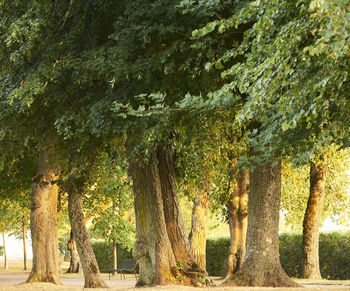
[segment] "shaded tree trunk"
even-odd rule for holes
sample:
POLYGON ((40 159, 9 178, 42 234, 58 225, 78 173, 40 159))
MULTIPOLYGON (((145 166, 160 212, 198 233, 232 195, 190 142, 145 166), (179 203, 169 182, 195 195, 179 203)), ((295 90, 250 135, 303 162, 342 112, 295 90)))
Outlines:
POLYGON ((189 238, 190 243, 192 252, 194 258, 201 268, 206 269, 206 227, 207 223, 208 201, 208 192, 204 190, 200 190, 194 202, 192 211, 191 230, 189 238))
POLYGON ((135 203, 136 229, 137 236, 135 245, 133 249, 133 256, 138 261, 139 267, 139 277, 136 286, 151 285, 159 285, 171 283, 179 273, 176 266, 176 261, 168 235, 166 227, 158 165, 156 156, 153 152, 150 157, 147 165, 141 165, 135 162, 130 165, 130 172, 133 179, 133 187, 135 203))
POLYGON ((249 212, 248 218, 247 241, 247 251, 245 260, 240 270, 224 282, 223 285, 230 286, 271 286, 275 287, 280 286, 293 287, 300 286, 288 277, 281 266, 279 258, 279 244, 278 237, 279 215, 281 188, 281 162, 274 166, 269 164, 257 165, 255 169, 250 175, 250 190, 248 206, 249 212))
POLYGON ((184 230, 182 219, 179 209, 175 179, 173 170, 172 151, 168 148, 164 149, 159 147, 157 151, 150 154, 149 159, 147 164, 141 164, 137 162, 132 162, 130 166, 130 173, 133 179, 133 185, 135 204, 135 208, 137 239, 133 251, 133 255, 138 262, 140 275, 137 282, 137 286, 150 285, 160 285, 171 284, 192 285, 198 281, 198 274, 204 275, 205 271, 201 270, 193 260, 186 234, 184 230))
POLYGON ((4 261, 4 270, 8 270, 8 261, 6 248, 5 233, 6 232, 2 232, 3 241, 3 245, 4 261))
POLYGON ((70 260, 70 265, 67 271, 67 273, 79 273, 81 270, 80 266, 80 262, 79 255, 77 250, 75 241, 74 240, 73 233, 71 230, 70 234, 70 238, 67 244, 67 249, 69 250, 71 259, 70 260))
POLYGON ((24 269, 26 272, 27 268, 27 259, 26 242, 26 230, 25 219, 23 215, 22 227, 23 243, 23 247, 24 263, 24 269))
POLYGON ((317 165, 311 162, 310 169, 310 193, 304 218, 303 225, 303 241, 302 245, 303 251, 302 277, 310 279, 320 279, 321 277, 319 262, 319 228, 325 192, 327 172, 328 172, 327 167, 323 162, 317 165))
POLYGON ((245 170, 241 169, 238 174, 238 181, 233 186, 229 185, 230 190, 230 200, 227 206, 228 210, 228 216, 230 232, 230 238, 231 242, 230 249, 230 253, 225 263, 225 279, 229 278, 243 266, 246 250, 246 237, 248 221, 248 206, 249 184, 249 170, 245 170))
POLYGON ((117 245, 115 239, 113 239, 113 275, 115 274, 115 270, 117 270, 117 245))
POLYGON ((82 188, 83 182, 76 178, 71 176, 70 178, 70 184, 71 186, 68 192, 68 207, 69 217, 74 239, 75 240, 80 260, 84 275, 85 281, 84 288, 108 288, 104 281, 102 280, 97 262, 90 242, 90 238, 86 227, 84 221, 84 216, 82 208, 82 194, 83 190, 82 188))
POLYGON ((157 151, 157 155, 159 175, 162 197, 165 221, 167 233, 171 244, 176 263, 181 266, 182 272, 199 273, 203 276, 206 275, 205 269, 200 269, 195 259, 194 259, 185 229, 179 205, 176 180, 175 176, 173 156, 174 152, 170 146, 164 147, 158 146, 157 151))
POLYGON ((32 191, 31 226, 31 231, 33 254, 33 264, 31 272, 27 281, 28 283, 37 282, 50 282, 56 284, 61 284, 59 277, 58 239, 57 222, 57 208, 58 186, 54 183, 58 178, 58 169, 53 169, 49 162, 49 152, 43 148, 40 152, 38 168, 38 181, 33 184, 32 191))

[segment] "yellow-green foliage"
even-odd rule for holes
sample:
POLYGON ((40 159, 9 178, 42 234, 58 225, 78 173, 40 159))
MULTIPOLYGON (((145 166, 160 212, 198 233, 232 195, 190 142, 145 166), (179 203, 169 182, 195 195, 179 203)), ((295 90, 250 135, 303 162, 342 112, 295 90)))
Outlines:
MULTIPOLYGON (((331 147, 324 152, 323 159, 328 167, 328 173, 326 185, 326 192, 322 218, 330 217, 336 222, 344 224, 348 220, 350 207, 349 206, 349 196, 350 178, 348 172, 350 169, 350 154, 349 150, 339 150, 335 147, 331 147)), ((287 162, 283 162, 282 169, 282 186, 281 209, 285 217, 286 224, 294 231, 301 231, 305 211, 309 195, 310 182, 309 177, 310 169, 309 165, 300 166, 296 168, 287 162)), ((320 161, 314 159, 316 163, 320 161)))

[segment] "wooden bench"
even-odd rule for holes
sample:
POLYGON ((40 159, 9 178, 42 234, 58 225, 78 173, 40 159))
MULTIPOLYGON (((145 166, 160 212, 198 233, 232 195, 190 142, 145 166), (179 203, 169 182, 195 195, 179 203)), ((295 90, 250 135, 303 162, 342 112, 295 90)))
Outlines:
POLYGON ((135 274, 135 278, 137 279, 137 261, 133 259, 126 259, 122 261, 122 262, 119 269, 115 269, 107 271, 109 274, 109 280, 111 275, 112 274, 116 272, 121 274, 121 280, 123 275, 124 279, 125 279, 125 275, 126 273, 135 274))

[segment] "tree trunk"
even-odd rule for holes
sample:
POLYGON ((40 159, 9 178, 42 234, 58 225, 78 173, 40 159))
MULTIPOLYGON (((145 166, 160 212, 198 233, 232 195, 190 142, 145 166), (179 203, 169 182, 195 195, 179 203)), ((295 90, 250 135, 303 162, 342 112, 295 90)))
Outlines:
POLYGON ((73 232, 71 230, 70 234, 70 238, 67 244, 67 249, 69 250, 71 259, 70 260, 70 265, 67 271, 67 273, 80 273, 81 268, 80 267, 80 261, 79 256, 73 236, 73 232))
POLYGON ((26 283, 41 282, 50 282, 56 284, 61 284, 59 277, 58 242, 57 219, 57 208, 58 186, 54 183, 58 178, 58 169, 53 169, 49 163, 49 154, 44 148, 40 152, 38 170, 38 181, 33 184, 32 191, 31 227, 32 244, 33 252, 33 263, 32 270, 26 283))
MULTIPOLYGON (((230 248, 230 253, 225 263, 225 279, 229 278, 242 267, 244 260, 246 252, 246 236, 248 221, 248 205, 249 183, 249 170, 240 170, 238 174, 238 179, 237 183, 235 183, 230 191, 230 200, 227 206, 228 210, 231 245, 230 248)), ((229 187, 231 188, 231 184, 229 187)))
POLYGON ((70 222, 73 234, 75 240, 83 271, 85 280, 84 288, 108 288, 104 281, 102 280, 97 262, 90 242, 90 238, 84 222, 84 216, 82 208, 82 184, 79 180, 74 177, 70 177, 70 181, 72 186, 68 193, 68 209, 70 222))
POLYGON ((171 283, 179 273, 176 266, 176 262, 166 228, 164 213, 160 180, 157 160, 155 154, 151 154, 147 165, 140 165, 135 162, 130 165, 130 172, 133 179, 133 185, 135 204, 136 227, 137 237, 135 245, 133 249, 133 255, 138 262, 139 266, 139 277, 136 286, 151 285, 159 285, 171 283))
POLYGON ((193 257, 190 245, 188 240, 180 210, 175 176, 173 156, 173 151, 170 146, 164 147, 158 145, 157 154, 159 176, 161 187, 164 215, 167 233, 170 241, 177 265, 181 268, 184 273, 189 272, 192 274, 197 272, 202 276, 206 276, 205 268, 201 269, 198 265, 196 260, 193 257))
POLYGON ((117 245, 115 239, 113 239, 113 275, 115 274, 115 270, 117 270, 117 245))
POLYGON ((194 202, 192 212, 192 221, 191 226, 190 239, 189 239, 192 252, 194 258, 201 268, 206 269, 206 227, 207 223, 208 201, 208 192, 204 190, 200 190, 194 202))
POLYGON ((230 286, 268 286, 277 287, 279 286, 292 287, 300 286, 288 277, 281 266, 279 258, 279 244, 278 237, 279 215, 281 188, 281 162, 274 166, 269 164, 257 165, 255 169, 250 176, 250 190, 248 206, 249 212, 248 218, 247 241, 247 250, 246 257, 241 269, 230 278, 223 283, 223 285, 230 286))
POLYGON ((4 270, 8 270, 8 261, 6 249, 5 236, 5 232, 2 232, 3 241, 3 245, 4 259, 4 270))
POLYGON ((22 229, 23 241, 23 247, 24 263, 24 269, 26 272, 27 268, 27 260, 26 243, 26 230, 25 219, 23 215, 22 229))
POLYGON ((325 192, 327 172, 327 166, 323 163, 316 165, 311 161, 310 170, 310 193, 305 214, 303 225, 303 241, 302 245, 303 251, 302 277, 310 279, 321 279, 321 276, 319 264, 319 228, 325 192))

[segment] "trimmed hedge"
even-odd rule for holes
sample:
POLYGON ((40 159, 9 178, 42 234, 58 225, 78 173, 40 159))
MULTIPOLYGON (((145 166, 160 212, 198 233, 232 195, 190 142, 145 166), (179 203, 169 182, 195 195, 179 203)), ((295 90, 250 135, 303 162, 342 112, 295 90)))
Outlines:
MULTIPOLYGON (((104 241, 92 241, 91 243, 101 272, 106 272, 113 269, 113 249, 111 245, 107 245, 104 241)), ((69 238, 67 235, 67 237, 63 237, 59 239, 59 248, 60 252, 64 255, 66 261, 70 261, 70 254, 67 248, 67 242, 69 238)), ((118 268, 123 260, 126 259, 132 258, 132 252, 124 249, 117 248, 117 262, 118 268)))
MULTIPOLYGON (((113 248, 111 245, 107 245, 104 241, 97 241, 92 243, 92 245, 99 267, 101 272, 106 272, 113 269, 113 248)), ((117 250, 117 264, 119 269, 120 265, 124 259, 129 259, 133 258, 132 255, 131 251, 126 250, 118 247, 117 250)))
MULTIPOLYGON (((320 262, 321 274, 324 279, 343 280, 350 279, 350 233, 345 233, 334 232, 330 233, 321 233, 319 244, 320 262)), ((301 272, 302 252, 302 234, 282 234, 279 241, 280 255, 280 260, 283 268, 290 277, 300 277, 301 272)), ((220 276, 224 275, 224 263, 229 252, 230 242, 230 238, 221 238, 217 239, 207 239, 207 270, 210 276, 220 276)))
MULTIPOLYGON (((333 232, 331 233, 320 233, 320 264, 322 277, 326 279, 341 280, 350 279, 350 232, 346 233, 333 232)), ((290 277, 300 277, 302 257, 302 234, 281 234, 279 240, 280 256, 280 260, 283 268, 290 277)), ((230 247, 230 238, 225 237, 216 239, 207 239, 206 256, 208 274, 212 276, 224 276, 224 263, 228 255, 230 247)), ((113 263, 112 246, 108 245, 103 241, 97 241, 92 243, 96 258, 101 272, 105 272, 109 270, 113 269, 113 263)), ((118 248, 117 256, 118 262, 118 268, 124 259, 132 258, 132 252, 118 248)), ((62 252, 65 246, 62 239, 60 246, 62 252)))
POLYGON ((206 244, 206 268, 209 275, 214 276, 223 276, 224 274, 224 263, 229 253, 230 249, 230 238, 228 237, 221 237, 223 238, 211 239, 207 239, 206 244))

